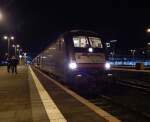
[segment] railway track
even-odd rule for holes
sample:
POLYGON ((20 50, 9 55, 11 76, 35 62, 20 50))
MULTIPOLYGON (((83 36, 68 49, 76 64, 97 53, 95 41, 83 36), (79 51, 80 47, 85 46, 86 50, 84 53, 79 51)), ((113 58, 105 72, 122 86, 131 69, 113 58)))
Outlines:
MULTIPOLYGON (((106 111, 110 113, 114 116, 115 116, 124 122, 150 122, 150 114, 144 111, 140 111, 138 108, 130 106, 129 105, 118 100, 114 99, 113 98, 102 93, 97 90, 99 88, 96 84, 95 86, 97 87, 92 87, 91 90, 87 90, 88 92, 86 93, 81 91, 79 90, 83 88, 80 88, 75 90, 75 92, 76 92, 80 95, 87 99, 96 105, 100 107, 106 111)), ((138 85, 128 82, 118 81, 116 84, 116 82, 112 84, 114 85, 119 83, 119 85, 136 89, 140 90, 139 89, 143 91, 143 90, 149 93, 150 91, 150 87, 146 87, 143 85, 138 85)), ((88 85, 86 86, 90 86, 92 85, 88 85)), ((120 99, 119 96, 118 99, 120 99)), ((109 85, 111 85, 110 83, 109 85)))
MULTIPOLYGON (((99 84, 98 85, 92 84, 86 84, 86 87, 85 85, 83 89, 81 85, 81 88, 75 88, 67 84, 62 84, 71 89, 83 97, 87 99, 94 104, 100 107, 114 116, 115 116, 124 122, 150 122, 150 114, 147 112, 143 111, 139 111, 138 109, 131 106, 129 106, 125 103, 118 100, 114 99, 108 95, 103 94, 103 91, 100 90, 103 85, 99 84), (82 92, 86 90, 86 92, 82 92), (100 87, 98 86, 101 85, 100 87), (90 89, 89 87, 90 85, 90 89)), ((143 85, 138 85, 134 83, 129 82, 120 80, 121 81, 113 82, 112 84, 108 82, 109 86, 113 86, 114 85, 119 84, 119 86, 128 87, 136 89, 138 89, 150 92, 150 87, 146 87, 143 85)), ((60 79, 56 78, 57 82, 60 79)), ((107 85, 104 85, 104 87, 107 87, 107 85)), ((120 99, 120 97, 117 97, 117 99, 120 99)), ((77 87, 78 87, 78 85, 74 85, 77 87)), ((104 88, 103 88, 104 90, 106 89, 104 88)), ((53 77, 54 78, 55 80, 55 77, 53 77)), ((61 83, 63 83, 62 81, 61 83)), ((90 81, 89 83, 91 83, 90 81)))
POLYGON ((138 81, 134 80, 134 81, 129 80, 131 81, 127 80, 124 80, 120 79, 116 82, 118 83, 125 86, 132 87, 138 89, 143 90, 147 92, 150 92, 150 84, 143 84, 138 81))
POLYGON ((148 122, 150 121, 150 117, 148 113, 141 112, 136 110, 136 109, 130 107, 125 104, 117 102, 111 98, 107 96, 101 95, 97 95, 99 96, 95 96, 95 98, 90 98, 90 96, 86 97, 88 96, 82 96, 84 97, 90 101, 91 102, 100 107, 114 116, 115 116, 124 122, 148 122))

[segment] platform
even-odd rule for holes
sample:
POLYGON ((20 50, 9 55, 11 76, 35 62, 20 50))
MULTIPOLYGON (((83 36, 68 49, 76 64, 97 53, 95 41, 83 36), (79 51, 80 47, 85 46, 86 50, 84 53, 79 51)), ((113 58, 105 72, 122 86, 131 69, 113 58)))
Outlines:
POLYGON ((121 121, 112 116, 108 113, 99 108, 78 95, 72 91, 61 85, 61 84, 47 76, 41 72, 35 69, 28 66, 19 66, 18 69, 18 74, 15 74, 7 73, 6 67, 0 67, 0 105, 1 103, 0 110, 0 118, 1 122, 119 122, 121 121))
POLYGON ((19 72, 17 75, 9 73, 7 73, 7 71, 6 67, 2 66, 4 67, 0 67, 0 121, 3 122, 32 122, 32 113, 30 101, 30 94, 29 90, 28 81, 27 67, 19 67, 19 72))

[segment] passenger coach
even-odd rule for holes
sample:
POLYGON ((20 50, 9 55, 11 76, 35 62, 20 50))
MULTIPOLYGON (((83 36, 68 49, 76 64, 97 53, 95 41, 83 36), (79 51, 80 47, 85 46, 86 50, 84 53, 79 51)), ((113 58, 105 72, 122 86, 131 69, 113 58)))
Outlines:
POLYGON ((33 60, 33 63, 40 68, 61 78, 62 79, 67 81, 67 80, 78 77, 85 77, 91 74, 95 73, 100 77, 105 74, 106 71, 110 68, 110 64, 106 62, 105 53, 102 41, 100 37, 96 33, 88 31, 77 30, 73 30, 73 31, 66 32, 60 36, 55 40, 42 52, 33 60))

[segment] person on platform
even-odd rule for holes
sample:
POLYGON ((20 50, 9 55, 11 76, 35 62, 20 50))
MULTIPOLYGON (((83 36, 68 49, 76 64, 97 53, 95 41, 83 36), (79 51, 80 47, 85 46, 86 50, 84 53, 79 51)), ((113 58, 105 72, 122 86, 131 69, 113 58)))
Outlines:
POLYGON ((17 58, 14 56, 12 56, 11 61, 11 67, 12 73, 16 73, 17 75, 17 66, 19 62, 17 58))
POLYGON ((6 60, 7 62, 7 68, 8 74, 10 72, 11 64, 11 60, 9 56, 6 60))

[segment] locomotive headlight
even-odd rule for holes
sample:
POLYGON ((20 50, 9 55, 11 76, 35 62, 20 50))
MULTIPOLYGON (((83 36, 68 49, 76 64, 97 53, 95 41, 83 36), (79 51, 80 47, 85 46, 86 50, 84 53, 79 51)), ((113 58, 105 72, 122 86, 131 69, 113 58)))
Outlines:
POLYGON ((76 62, 70 62, 69 64, 69 68, 73 70, 77 68, 77 66, 76 62))
POLYGON ((91 48, 88 48, 88 50, 91 54, 93 52, 93 48, 89 47, 91 48))
POLYGON ((111 68, 111 67, 110 63, 105 63, 105 67, 107 70, 111 68))

